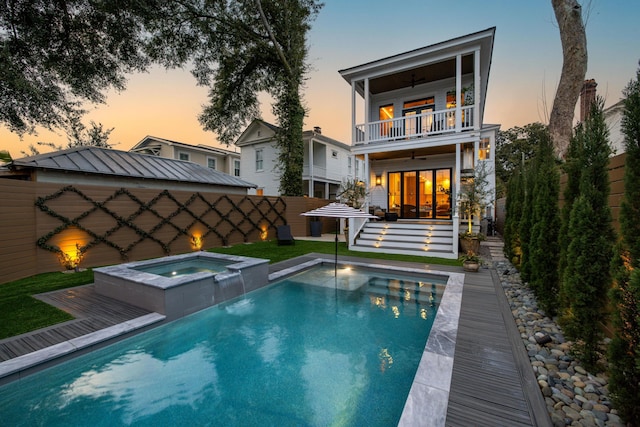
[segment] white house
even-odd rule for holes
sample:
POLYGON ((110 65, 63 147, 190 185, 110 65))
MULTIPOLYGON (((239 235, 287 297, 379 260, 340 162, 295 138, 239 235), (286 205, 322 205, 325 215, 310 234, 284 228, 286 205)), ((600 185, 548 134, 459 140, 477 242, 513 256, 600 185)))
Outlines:
POLYGON ((609 139, 612 149, 612 155, 618 155, 623 153, 626 151, 625 144, 625 136, 622 131, 621 123, 624 110, 624 98, 616 103, 604 109, 603 113, 605 121, 609 130, 609 139))
POLYGON ((205 167, 237 177, 240 177, 240 153, 232 151, 205 145, 203 144, 193 145, 152 136, 146 136, 128 151, 132 152, 153 155, 165 158, 188 161, 198 164, 205 167))
MULTIPOLYGON (((322 135, 320 127, 316 127, 312 130, 303 131, 304 154, 303 173, 303 183, 305 190, 305 195, 312 197, 335 199, 342 182, 347 179, 365 180, 363 160, 354 157, 350 152, 351 146, 322 135)), ((280 175, 278 167, 278 151, 275 138, 278 127, 262 120, 254 120, 245 130, 234 144, 241 148, 241 157, 240 166, 242 179, 257 184, 256 194, 268 196, 279 196, 280 175)))
MULTIPOLYGON (((349 228, 351 249, 371 251, 376 249, 388 253, 409 253, 454 258, 458 256, 458 233, 461 222, 467 224, 458 209, 458 192, 465 180, 473 179, 474 171, 479 162, 484 162, 490 172, 489 181, 493 192, 495 188, 494 146, 499 125, 487 125, 483 120, 496 27, 338 71, 351 87, 352 111, 352 153, 364 162, 365 181, 369 189, 371 210, 386 214, 386 221, 362 223, 354 221, 349 228)), ((483 216, 493 216, 493 208, 471 218, 477 228, 483 216)))

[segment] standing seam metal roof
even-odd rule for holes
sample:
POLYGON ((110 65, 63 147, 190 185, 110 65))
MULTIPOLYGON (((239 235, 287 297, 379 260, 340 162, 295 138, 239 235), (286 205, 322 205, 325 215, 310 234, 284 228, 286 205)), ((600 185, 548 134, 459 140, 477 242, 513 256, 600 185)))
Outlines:
POLYGON ((258 186, 233 176, 191 162, 148 155, 96 147, 78 147, 70 149, 37 155, 14 160, 8 167, 15 169, 22 169, 26 168, 45 169, 126 177, 178 181, 249 188, 254 188, 258 186))

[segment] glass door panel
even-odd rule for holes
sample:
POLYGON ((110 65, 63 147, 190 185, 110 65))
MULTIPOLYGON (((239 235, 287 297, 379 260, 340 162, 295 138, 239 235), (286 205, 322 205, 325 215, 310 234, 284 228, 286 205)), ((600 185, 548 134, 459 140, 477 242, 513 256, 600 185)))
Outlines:
POLYGON ((403 173, 403 191, 402 218, 417 218, 417 205, 416 182, 416 171, 408 171, 403 173))
POLYGON ((435 198, 435 218, 440 219, 451 219, 451 169, 441 169, 436 171, 435 198))
POLYGON ((388 198, 389 196, 388 205, 388 209, 390 213, 395 213, 399 216, 401 216, 400 208, 402 200, 401 195, 401 172, 394 172, 388 174, 388 198))
POLYGON ((418 188, 419 196, 419 216, 422 218, 431 218, 432 216, 433 197, 434 193, 433 176, 433 170, 424 170, 419 172, 419 184, 418 188))

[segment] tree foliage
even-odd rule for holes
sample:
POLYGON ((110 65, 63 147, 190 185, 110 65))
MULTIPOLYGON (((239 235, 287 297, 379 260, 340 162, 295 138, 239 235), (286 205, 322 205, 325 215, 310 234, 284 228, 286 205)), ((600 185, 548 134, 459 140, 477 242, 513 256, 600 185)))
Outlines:
POLYGON ((486 162, 480 160, 474 169, 474 176, 461 184, 460 192, 458 194, 461 211, 466 214, 468 221, 468 227, 466 235, 472 235, 472 215, 478 216, 489 204, 493 202, 494 194, 490 185, 488 178, 492 171, 487 166, 486 162))
POLYGON ((624 182, 624 192, 620 212, 620 238, 612 266, 615 284, 611 292, 613 311, 614 334, 609 351, 609 360, 611 364, 610 386, 613 399, 624 420, 632 425, 640 425, 640 358, 640 223, 638 219, 640 215, 640 67, 635 78, 625 89, 625 107, 621 124, 625 139, 626 156, 624 182))
POLYGON ((607 292, 611 284, 611 276, 609 268, 613 254, 614 233, 608 199, 610 191, 608 172, 609 157, 611 150, 608 139, 608 132, 603 113, 603 100, 599 97, 593 104, 588 118, 585 123, 583 150, 579 188, 580 192, 572 207, 568 231, 569 243, 567 255, 567 264, 564 274, 563 284, 566 288, 564 292, 569 296, 568 307, 561 318, 561 322, 567 335, 576 342, 575 350, 587 368, 595 368, 599 359, 599 347, 602 336, 602 327, 606 319, 607 292))
POLYGON ((364 205, 369 193, 364 182, 354 178, 352 179, 345 179, 342 183, 337 196, 341 203, 347 204, 349 206, 359 209, 364 205))
POLYGON ((531 162, 526 165, 523 174, 523 203, 521 212, 522 214, 519 223, 519 228, 518 232, 520 237, 521 247, 520 271, 522 279, 526 282, 530 281, 531 273, 531 266, 530 259, 531 247, 530 243, 531 237, 531 231, 534 223, 533 214, 534 199, 535 173, 535 165, 531 162))
POLYGON ((142 48, 142 25, 140 17, 146 14, 147 2, 128 0, 113 2, 93 0, 9 0, 0 5, 0 122, 13 132, 21 134, 34 132, 37 125, 50 129, 67 129, 71 122, 83 115, 82 102, 104 103, 106 89, 122 90, 125 86, 125 74, 135 71, 144 70, 148 64, 147 58, 142 48))
POLYGON ((558 292, 559 288, 558 271, 558 231, 560 227, 560 218, 558 205, 559 189, 559 173, 550 137, 545 133, 539 143, 535 161, 536 167, 533 172, 535 179, 533 191, 533 226, 531 230, 529 251, 531 270, 529 281, 536 294, 537 300, 548 315, 555 315, 558 308, 558 292))
POLYGON ((152 35, 149 51, 153 58, 160 60, 167 66, 180 66, 190 63, 194 64, 192 72, 200 85, 209 87, 209 101, 199 118, 205 129, 216 132, 223 143, 231 143, 249 122, 260 117, 258 95, 262 92, 267 93, 274 99, 273 110, 280 128, 276 136, 279 148, 280 190, 282 194, 296 196, 303 195, 302 178, 303 150, 302 129, 305 112, 300 93, 308 69, 306 35, 322 4, 314 0, 246 0, 231 2, 174 1, 159 2, 156 12, 147 26, 152 35))
POLYGON ((520 221, 522 217, 522 208, 524 200, 524 186, 522 169, 520 166, 511 176, 508 182, 507 191, 507 195, 505 204, 506 214, 503 239, 504 239, 504 248, 506 256, 515 267, 520 268, 521 250, 521 243, 519 231, 520 227, 520 221))
POLYGON ((535 156, 536 150, 541 140, 548 132, 547 126, 536 122, 520 127, 513 127, 505 131, 499 131, 496 143, 496 178, 507 184, 511 177, 522 164, 535 156))
POLYGON ((569 229, 570 217, 574 202, 580 193, 579 186, 582 166, 583 146, 585 140, 584 129, 584 124, 580 123, 575 129, 575 133, 571 140, 562 168, 566 178, 566 182, 563 193, 563 203, 560 214, 561 221, 558 236, 559 253, 558 266, 558 276, 560 281, 559 298, 559 305, 561 310, 568 308, 570 295, 566 294, 567 287, 563 286, 562 282, 565 275, 565 271, 567 266, 568 248, 570 242, 569 229))

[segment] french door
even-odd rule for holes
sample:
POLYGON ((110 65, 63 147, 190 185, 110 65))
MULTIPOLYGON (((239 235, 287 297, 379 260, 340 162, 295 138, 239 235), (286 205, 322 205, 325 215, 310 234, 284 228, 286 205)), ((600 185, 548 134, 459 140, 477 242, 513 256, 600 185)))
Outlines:
POLYGON ((399 218, 408 219, 424 218, 429 219, 451 219, 451 168, 435 169, 393 172, 388 173, 388 181, 389 188, 388 199, 389 212, 396 212, 399 218))

